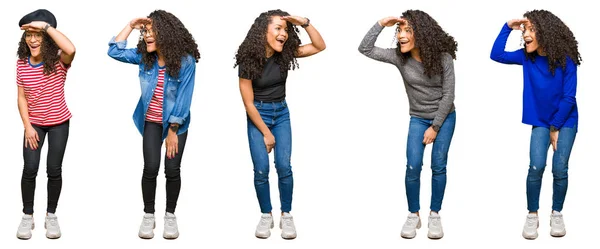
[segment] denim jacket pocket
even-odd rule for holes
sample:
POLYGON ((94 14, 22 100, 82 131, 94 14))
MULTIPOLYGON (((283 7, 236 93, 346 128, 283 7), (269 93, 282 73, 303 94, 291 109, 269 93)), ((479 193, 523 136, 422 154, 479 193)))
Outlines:
POLYGON ((170 77, 167 78, 166 90, 165 92, 166 94, 175 98, 178 89, 181 82, 179 79, 175 79, 170 77))

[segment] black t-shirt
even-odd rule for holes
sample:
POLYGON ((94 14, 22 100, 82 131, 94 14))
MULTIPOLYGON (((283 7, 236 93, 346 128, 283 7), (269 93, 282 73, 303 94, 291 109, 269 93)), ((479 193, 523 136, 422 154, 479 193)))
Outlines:
MULTIPOLYGON (((267 59, 266 63, 264 66, 263 71, 261 77, 256 79, 252 79, 252 84, 254 95, 254 100, 258 101, 273 102, 277 102, 285 100, 285 87, 287 76, 287 71, 282 75, 280 70, 280 66, 275 61, 275 55, 267 59)), ((248 79, 249 78, 242 75, 242 69, 241 64, 238 68, 238 75, 240 78, 244 78, 248 79)))

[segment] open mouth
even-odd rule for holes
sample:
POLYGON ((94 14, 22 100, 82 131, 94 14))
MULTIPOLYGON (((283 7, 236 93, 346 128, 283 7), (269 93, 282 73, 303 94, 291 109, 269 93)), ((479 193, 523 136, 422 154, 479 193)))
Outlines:
POLYGON ((409 43, 409 41, 407 40, 399 40, 399 42, 401 45, 405 45, 409 43))
POLYGON ((276 41, 280 43, 282 46, 286 41, 286 39, 284 38, 277 38, 276 41))
POLYGON ((32 50, 36 49, 40 47, 40 44, 36 44, 34 45, 29 45, 30 49, 32 50))
POLYGON ((525 38, 524 41, 526 46, 531 44, 533 41, 533 39, 529 38, 525 38))
POLYGON ((155 43, 155 41, 153 40, 146 40, 146 44, 149 45, 151 45, 155 43))

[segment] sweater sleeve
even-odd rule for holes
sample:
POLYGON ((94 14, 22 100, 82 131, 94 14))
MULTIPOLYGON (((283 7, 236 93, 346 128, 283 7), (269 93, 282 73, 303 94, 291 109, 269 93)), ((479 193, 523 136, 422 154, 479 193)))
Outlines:
POLYGON ((510 34, 512 30, 508 25, 508 23, 505 23, 502 28, 493 45, 492 50, 490 56, 491 59, 497 62, 505 64, 515 64, 522 65, 525 58, 525 54, 522 48, 516 51, 509 52, 505 50, 506 43, 510 34))
POLYGON ((442 97, 439 103, 438 110, 437 110, 432 124, 438 126, 436 127, 441 127, 447 116, 452 109, 454 105, 455 91, 455 78, 453 60, 452 56, 450 54, 444 53, 442 58, 443 62, 444 71, 443 72, 442 93, 442 97))
POLYGON ((577 65, 569 58, 567 58, 567 64, 565 70, 565 75, 563 81, 563 94, 560 101, 558 111, 554 115, 552 120, 550 124, 558 129, 562 127, 568 118, 572 110, 576 104, 576 97, 577 75, 577 65))
POLYGON ((385 49, 374 46, 378 36, 380 34, 384 27, 377 22, 367 33, 364 37, 358 49, 360 53, 372 59, 396 65, 399 63, 398 56, 395 48, 387 48, 385 49))

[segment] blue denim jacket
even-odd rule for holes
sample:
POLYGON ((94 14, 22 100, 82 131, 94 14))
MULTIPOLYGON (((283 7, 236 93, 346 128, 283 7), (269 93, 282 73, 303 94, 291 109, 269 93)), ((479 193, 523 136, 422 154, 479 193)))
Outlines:
MULTIPOLYGON (((187 131, 190 123, 190 109, 195 79, 195 60, 190 54, 182 59, 181 67, 178 78, 165 74, 164 85, 165 92, 163 102, 163 139, 167 137, 169 123, 176 123, 180 124, 178 135, 187 131)), ((141 61, 142 55, 136 52, 136 48, 126 49, 127 42, 124 40, 116 43, 114 36, 109 43, 108 56, 122 62, 139 65, 139 74, 141 90, 141 96, 133 115, 134 122, 141 135, 143 135, 146 113, 158 82, 158 72, 159 68, 157 60, 150 70, 145 70, 145 66, 141 61)))

